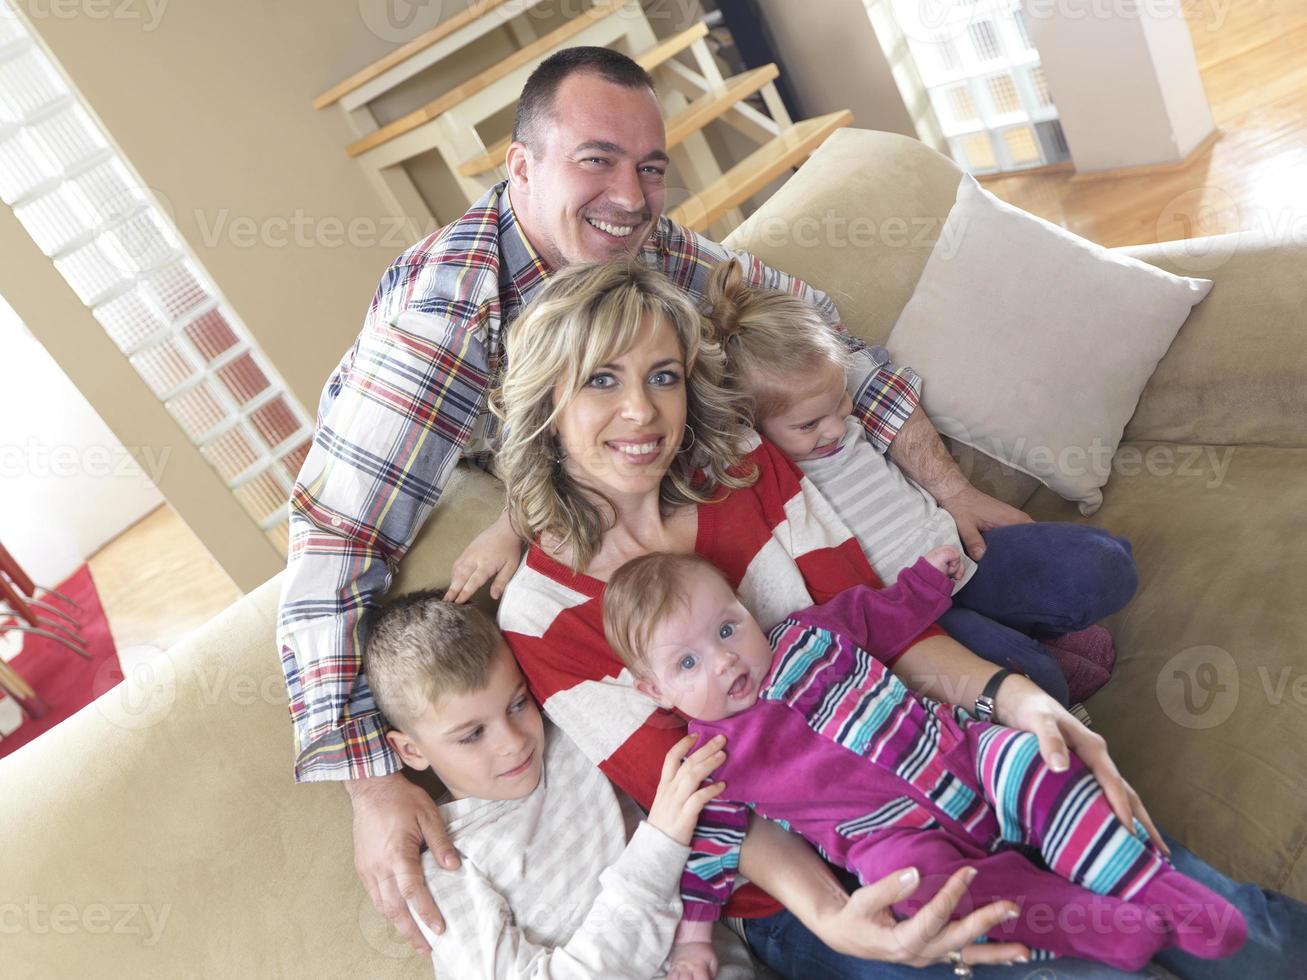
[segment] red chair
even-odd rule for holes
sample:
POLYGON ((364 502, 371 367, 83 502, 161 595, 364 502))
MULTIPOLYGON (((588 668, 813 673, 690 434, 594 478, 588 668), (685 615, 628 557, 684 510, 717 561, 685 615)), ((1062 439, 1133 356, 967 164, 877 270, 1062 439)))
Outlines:
MULTIPOLYGON (((77 632, 81 622, 68 612, 48 602, 46 598, 54 596, 75 610, 81 609, 72 599, 55 590, 37 586, 0 543, 0 604, 7 608, 7 616, 0 620, 0 633, 14 631, 40 636, 55 642, 90 660, 91 655, 77 632)), ((8 664, 0 660, 0 685, 31 718, 38 718, 45 714, 47 706, 21 675, 8 664)))

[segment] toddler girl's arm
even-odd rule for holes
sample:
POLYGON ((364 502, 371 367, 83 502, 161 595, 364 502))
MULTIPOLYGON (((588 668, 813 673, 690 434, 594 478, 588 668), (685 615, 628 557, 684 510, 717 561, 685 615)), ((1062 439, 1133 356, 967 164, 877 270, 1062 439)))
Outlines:
POLYGON ((921 557, 914 565, 902 571, 894 585, 880 590, 864 586, 855 586, 842 592, 829 602, 793 614, 790 619, 802 624, 820 627, 849 637, 859 646, 887 665, 919 638, 926 629, 951 606, 952 580, 921 557))
POLYGON ((506 509, 493 524, 475 538, 453 563, 451 570, 450 585, 444 597, 446 601, 461 603, 469 600, 485 582, 493 578, 491 597, 499 599, 520 562, 523 542, 513 530, 506 509))

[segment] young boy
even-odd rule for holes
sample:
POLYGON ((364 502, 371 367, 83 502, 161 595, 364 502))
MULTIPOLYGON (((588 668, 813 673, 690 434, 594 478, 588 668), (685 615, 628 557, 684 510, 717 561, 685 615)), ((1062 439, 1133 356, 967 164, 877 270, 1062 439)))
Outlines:
POLYGON ((948 877, 965 866, 974 870, 968 893, 977 906, 999 899, 1020 899, 1018 916, 990 935, 1026 943, 1035 953, 1090 957, 1125 970, 1138 970, 1158 951, 1174 945, 1205 959, 1230 955, 1242 945, 1247 927, 1234 906, 1174 869, 1142 830, 1118 822, 1091 771, 1074 755, 1061 771, 1043 764, 1035 735, 973 718, 963 710, 912 693, 887 667, 948 606, 952 583, 962 574, 961 556, 955 548, 941 546, 903 570, 890 588, 853 587, 823 605, 795 612, 765 635, 718 570, 697 554, 651 554, 627 562, 609 580, 604 597, 604 627, 610 645, 636 676, 635 686, 663 707, 689 717, 689 731, 706 739, 727 735, 726 760, 712 777, 726 781, 728 796, 705 807, 682 881, 685 916, 672 956, 673 965, 696 964, 711 977, 712 950, 706 933, 732 890, 748 809, 790 826, 866 884, 908 865, 917 867, 923 881, 912 902, 928 901, 948 877), (1049 924, 1044 916, 1071 908, 1077 918, 1049 924))
POLYGON ((720 785, 701 786, 706 775, 724 760, 717 740, 680 762, 695 739, 687 736, 667 756, 658 792, 647 819, 636 827, 641 815, 626 813, 607 780, 562 733, 544 721, 504 640, 488 617, 474 607, 443 602, 436 591, 406 595, 381 610, 372 623, 365 653, 366 669, 377 704, 395 729, 386 736, 406 764, 419 771, 431 767, 449 792, 440 814, 463 859, 457 872, 439 870, 430 852, 423 852, 423 872, 447 922, 446 932, 437 938, 420 921, 439 980, 551 978, 555 980, 646 980, 659 975, 681 913, 678 884, 700 809, 722 789, 720 785))

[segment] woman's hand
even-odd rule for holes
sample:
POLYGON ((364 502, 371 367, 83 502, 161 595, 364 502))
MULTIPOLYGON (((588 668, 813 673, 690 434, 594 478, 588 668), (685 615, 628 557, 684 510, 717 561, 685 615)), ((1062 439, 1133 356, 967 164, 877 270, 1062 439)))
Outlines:
POLYGON ((1029 949, 1019 942, 974 942, 1016 913, 1015 903, 1004 901, 991 903, 952 923, 949 918, 966 893, 971 876, 962 868, 911 918, 897 922, 890 906, 906 899, 916 891, 921 881, 916 869, 907 868, 849 894, 803 838, 753 813, 741 857, 740 872, 783 904, 831 949, 859 958, 921 966, 942 962, 950 953, 960 951, 968 964, 1010 964, 1030 955, 1029 949))
POLYGON ((1064 771, 1069 764, 1068 752, 1074 752, 1087 766, 1101 785, 1116 817, 1128 828, 1133 829, 1135 818, 1146 828, 1152 841, 1166 855, 1170 852, 1135 790, 1126 782, 1110 757, 1103 737, 1089 730, 1054 699, 1027 678, 1013 674, 1002 682, 996 698, 995 720, 1004 725, 1037 735, 1041 755, 1046 764, 1055 771, 1064 771))
POLYGON ((972 868, 963 868, 954 873, 936 895, 911 917, 898 922, 890 907, 911 897, 921 883, 916 868, 907 868, 854 891, 838 909, 819 921, 814 931, 832 950, 861 958, 924 967, 944 962, 950 953, 959 952, 967 965, 1025 963, 1031 951, 1022 943, 992 941, 978 944, 976 940, 1019 913, 1014 903, 1003 901, 991 903, 953 922, 950 918, 977 872, 972 868))
POLYGON ((462 603, 470 599, 486 581, 494 579, 490 592, 492 597, 498 601, 521 560, 522 542, 512 528, 505 510, 492 525, 475 538, 452 564, 450 585, 444 597, 445 601, 462 603))
POLYGON ((442 868, 456 870, 460 862, 431 796, 397 773, 384 776, 346 781, 345 786, 353 806, 353 830, 356 870, 377 911, 390 921, 419 954, 428 955, 431 951, 409 911, 410 904, 430 929, 437 934, 444 932, 444 922, 427 887, 420 860, 420 847, 424 841, 442 868))
POLYGON ((665 757, 659 786, 648 815, 648 823, 682 845, 689 845, 703 807, 725 789, 725 783, 719 782, 704 786, 703 781, 725 761, 725 736, 716 735, 691 755, 685 756, 699 737, 691 733, 675 744, 665 757))

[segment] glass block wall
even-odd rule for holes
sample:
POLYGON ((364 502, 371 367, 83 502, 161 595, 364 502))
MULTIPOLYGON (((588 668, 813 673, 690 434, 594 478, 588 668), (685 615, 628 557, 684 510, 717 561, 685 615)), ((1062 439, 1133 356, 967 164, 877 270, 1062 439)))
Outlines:
POLYGON ((1020 170, 1067 161, 1071 158, 1037 51, 1032 44, 1019 0, 866 0, 883 47, 887 45, 882 33, 900 38, 915 65, 914 96, 923 92, 934 110, 933 117, 952 157, 966 170, 977 174, 1020 170))
POLYGON ((0 195, 33 239, 250 516, 282 555, 286 552, 289 491, 310 444, 312 423, 182 241, 169 220, 80 103, 79 98, 7 0, 0 0, 0 195))

